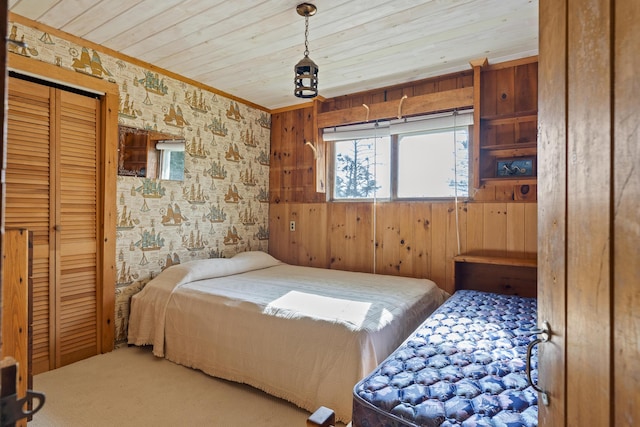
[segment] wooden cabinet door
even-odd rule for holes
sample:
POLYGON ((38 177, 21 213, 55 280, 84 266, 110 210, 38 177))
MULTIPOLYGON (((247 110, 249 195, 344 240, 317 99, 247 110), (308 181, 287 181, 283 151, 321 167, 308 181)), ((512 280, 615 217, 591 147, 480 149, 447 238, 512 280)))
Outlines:
POLYGON ((99 103, 96 99, 16 78, 9 78, 7 145, 6 226, 33 230, 33 281, 34 285, 33 306, 33 369, 36 374, 98 353, 97 300, 97 211, 98 207, 97 180, 97 120, 99 103))

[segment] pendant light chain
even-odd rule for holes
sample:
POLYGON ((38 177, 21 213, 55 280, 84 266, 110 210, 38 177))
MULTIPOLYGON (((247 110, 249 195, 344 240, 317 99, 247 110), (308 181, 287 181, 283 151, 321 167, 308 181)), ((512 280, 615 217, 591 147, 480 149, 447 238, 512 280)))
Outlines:
POLYGON ((305 45, 304 56, 307 57, 308 57, 309 53, 308 44, 309 22, 309 16, 307 13, 305 16, 305 45))

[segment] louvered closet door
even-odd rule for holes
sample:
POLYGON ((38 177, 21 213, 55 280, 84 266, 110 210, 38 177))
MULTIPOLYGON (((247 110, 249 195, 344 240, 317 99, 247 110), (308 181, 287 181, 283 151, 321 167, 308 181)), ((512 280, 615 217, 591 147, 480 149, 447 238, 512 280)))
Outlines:
POLYGON ((56 251, 59 255, 59 269, 56 273, 57 280, 56 305, 56 366, 61 366, 98 354, 97 325, 97 227, 96 221, 97 205, 97 114, 99 100, 69 92, 58 90, 56 96, 59 124, 58 140, 59 146, 56 151, 59 156, 56 185, 57 202, 56 207, 56 238, 56 251))
POLYGON ((51 88, 15 79, 10 77, 9 84, 7 127, 7 156, 5 210, 5 228, 24 227, 33 231, 33 284, 32 365, 34 373, 50 370, 51 355, 50 338, 51 314, 50 273, 52 261, 49 256, 52 251, 50 244, 53 240, 53 230, 51 220, 51 158, 50 149, 51 127, 51 88))
POLYGON ((97 241, 96 236, 97 156, 96 151, 98 101, 88 97, 10 77, 7 140, 6 203, 5 221, 7 227, 24 227, 34 231, 33 266, 33 372, 38 373, 76 361, 98 353, 97 310, 97 241))

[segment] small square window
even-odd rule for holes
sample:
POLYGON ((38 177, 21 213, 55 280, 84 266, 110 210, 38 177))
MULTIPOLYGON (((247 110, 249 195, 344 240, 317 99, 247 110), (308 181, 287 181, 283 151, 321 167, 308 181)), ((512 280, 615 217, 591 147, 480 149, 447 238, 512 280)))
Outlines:
POLYGON ((180 181, 184 180, 184 151, 161 150, 160 161, 160 179, 167 180, 175 180, 180 181))

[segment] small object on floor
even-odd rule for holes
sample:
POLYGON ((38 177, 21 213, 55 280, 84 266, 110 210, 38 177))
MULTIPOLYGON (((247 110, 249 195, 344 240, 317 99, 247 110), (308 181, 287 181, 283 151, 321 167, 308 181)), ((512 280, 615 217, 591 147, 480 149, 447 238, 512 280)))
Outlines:
POLYGON ((307 420, 307 427, 331 427, 335 425, 335 415, 334 411, 321 405, 307 420))

